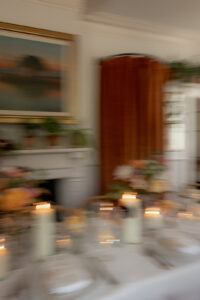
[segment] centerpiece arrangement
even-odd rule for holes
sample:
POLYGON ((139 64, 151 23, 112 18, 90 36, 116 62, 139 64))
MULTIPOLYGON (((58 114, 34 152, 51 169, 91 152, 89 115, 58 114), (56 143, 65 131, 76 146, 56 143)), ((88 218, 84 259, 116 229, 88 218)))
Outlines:
POLYGON ((25 223, 23 217, 28 218, 30 210, 30 206, 40 195, 46 191, 42 189, 38 186, 39 181, 35 177, 34 171, 26 168, 16 167, 10 167, 6 168, 2 168, 0 171, 0 216, 1 230, 3 233, 8 231, 14 233, 19 232, 23 228, 25 223))
POLYGON ((168 186, 166 171, 166 164, 164 158, 162 154, 156 154, 151 156, 153 157, 148 160, 136 160, 130 161, 128 165, 117 166, 113 173, 114 181, 109 187, 110 191, 107 195, 110 198, 120 199, 123 192, 130 191, 134 191, 140 194, 159 193, 159 194, 168 191, 169 187, 168 186))

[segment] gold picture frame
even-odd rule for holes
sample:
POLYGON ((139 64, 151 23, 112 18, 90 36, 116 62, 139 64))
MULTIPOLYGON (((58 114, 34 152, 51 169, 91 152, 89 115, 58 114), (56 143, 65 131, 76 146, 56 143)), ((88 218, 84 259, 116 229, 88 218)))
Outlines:
MULTIPOLYGON (((48 39, 48 44, 50 45, 51 41, 56 45, 57 41, 63 45, 71 45, 67 47, 71 47, 69 52, 74 52, 74 44, 75 36, 71 34, 44 29, 36 28, 32 27, 13 24, 10 23, 0 22, 0 36, 3 37, 13 38, 12 34, 16 34, 18 39, 30 41, 34 41, 36 44, 40 39, 48 39)), ((30 122, 36 123, 40 123, 44 118, 49 117, 53 117, 59 119, 61 123, 69 124, 73 124, 78 122, 75 119, 70 113, 70 109, 63 109, 60 111, 42 111, 38 110, 34 111, 30 110, 22 110, 4 109, 0 108, 0 123, 25 123, 27 119, 30 122)), ((74 53, 70 57, 70 67, 66 70, 72 70, 73 75, 72 76, 74 81, 75 72, 73 71, 75 63, 72 67, 72 60, 74 63, 74 53)), ((65 93, 71 96, 67 98, 74 98, 74 92, 71 87, 71 91, 69 93, 68 91, 65 93)), ((65 100, 63 95, 62 101, 66 107, 67 96, 65 100)), ((67 99, 71 102, 72 100, 67 99)), ((70 86, 74 86, 73 84, 70 86)), ((44 42, 44 40, 41 41, 44 42)), ((0 94, 1 97, 1 91, 0 94)))

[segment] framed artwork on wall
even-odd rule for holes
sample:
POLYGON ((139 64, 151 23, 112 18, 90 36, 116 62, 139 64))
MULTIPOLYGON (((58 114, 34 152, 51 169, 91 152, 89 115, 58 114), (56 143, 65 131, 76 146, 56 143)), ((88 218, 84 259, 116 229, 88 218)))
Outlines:
POLYGON ((48 116, 59 118, 64 122, 69 123, 73 123, 74 119, 70 112, 70 103, 72 100, 73 94, 71 82, 74 80, 74 35, 64 33, 7 23, 0 22, 0 122, 9 123, 18 123, 23 122, 27 118, 37 122, 48 116))

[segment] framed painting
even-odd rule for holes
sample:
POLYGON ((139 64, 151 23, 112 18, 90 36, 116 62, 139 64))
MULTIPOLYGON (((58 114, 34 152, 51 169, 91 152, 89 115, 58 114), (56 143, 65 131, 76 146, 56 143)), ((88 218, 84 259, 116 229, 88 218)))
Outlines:
POLYGON ((0 22, 0 122, 8 123, 11 122, 16 123, 23 122, 27 118, 36 122, 48 116, 59 118, 64 122, 73 124, 74 120, 70 113, 70 104, 73 93, 72 90, 72 84, 74 58, 73 48, 74 46, 74 36, 70 34, 40 29, 24 26, 0 22))

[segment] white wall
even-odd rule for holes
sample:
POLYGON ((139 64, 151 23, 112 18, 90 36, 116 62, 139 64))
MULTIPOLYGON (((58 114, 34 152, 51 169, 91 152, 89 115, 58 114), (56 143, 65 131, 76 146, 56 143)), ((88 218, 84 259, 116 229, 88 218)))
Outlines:
MULTIPOLYGON (((77 55, 79 72, 78 77, 77 88, 79 92, 77 107, 77 115, 81 121, 95 129, 97 122, 97 101, 98 103, 97 82, 98 82, 96 60, 105 56, 118 53, 131 52, 135 52, 144 53, 157 56, 163 59, 176 58, 184 58, 191 57, 196 54, 196 43, 190 40, 186 40, 179 38, 169 37, 136 31, 84 21, 82 16, 78 11, 61 7, 51 4, 45 4, 37 0, 0 0, 0 21, 58 31, 70 33, 78 35, 78 51, 77 55)), ((74 2, 74 0, 69 0, 65 2, 74 2)))
MULTIPOLYGON (((71 9, 65 9, 61 7, 43 3, 38 0, 0 0, 0 21, 58 31, 75 34, 78 35, 77 43, 78 77, 77 84, 78 96, 76 108, 76 115, 84 125, 91 128, 97 133, 98 131, 98 98, 99 94, 98 89, 98 68, 97 61, 103 57, 119 53, 135 52, 144 53, 156 56, 163 59, 175 59, 191 57, 195 55, 197 51, 196 43, 192 41, 179 38, 169 37, 170 33, 167 37, 163 35, 156 35, 152 33, 145 33, 141 31, 137 31, 85 21, 78 11, 71 9)), ((98 187, 93 188, 98 177, 94 175, 98 173, 91 168, 87 173, 87 178, 93 178, 92 183, 89 179, 82 189, 83 198, 92 193, 97 193, 98 187)))

